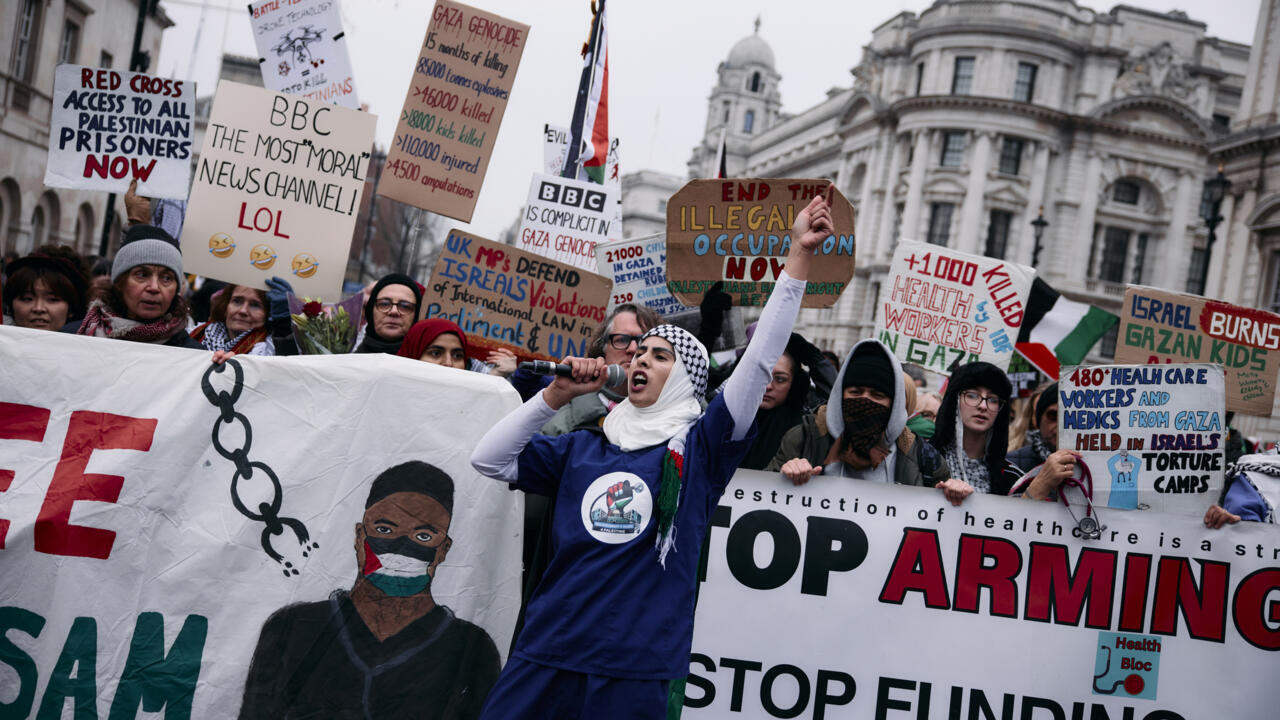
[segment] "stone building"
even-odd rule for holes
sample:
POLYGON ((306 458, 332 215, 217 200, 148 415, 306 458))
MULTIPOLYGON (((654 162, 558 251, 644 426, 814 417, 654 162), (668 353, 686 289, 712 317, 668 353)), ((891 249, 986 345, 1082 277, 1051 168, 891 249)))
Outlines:
MULTIPOLYGON (((97 253, 108 197, 106 193, 48 188, 43 185, 49 137, 55 67, 62 62, 124 70, 128 70, 140 0, 15 0, 0 4, 0 59, 7 63, 7 72, 0 74, 0 206, 0 251, 13 251, 24 254, 45 243, 66 243, 86 254, 97 253)), ((145 20, 141 47, 153 60, 158 57, 162 31, 173 24, 163 10, 154 7, 145 20)), ((122 198, 118 196, 111 238, 117 243, 124 210, 122 198)))
MULTIPOLYGON (((1197 211, 1203 181, 1217 169, 1210 151, 1229 132, 1242 104, 1250 47, 1207 36, 1206 25, 1179 12, 1159 13, 1123 6, 1101 13, 1067 0, 940 0, 921 13, 902 12, 875 28, 847 87, 832 89, 825 100, 793 116, 779 112, 781 79, 770 47, 757 31, 732 47, 710 96, 704 140, 691 152, 690 176, 711 177, 723 127, 727 132, 727 168, 729 176, 820 177, 833 180, 856 208, 857 269, 854 281, 834 308, 802 311, 798 329, 823 347, 841 351, 873 331, 877 297, 898 240, 914 239, 1031 264, 1035 242, 1032 222, 1042 210, 1047 223, 1037 269, 1052 286, 1077 299, 1117 312, 1126 282, 1197 292, 1208 232, 1197 211)), ((1112 355, 1114 335, 1094 347, 1097 361, 1112 355)), ((1270 110, 1274 110, 1275 72, 1270 74, 1270 110)))

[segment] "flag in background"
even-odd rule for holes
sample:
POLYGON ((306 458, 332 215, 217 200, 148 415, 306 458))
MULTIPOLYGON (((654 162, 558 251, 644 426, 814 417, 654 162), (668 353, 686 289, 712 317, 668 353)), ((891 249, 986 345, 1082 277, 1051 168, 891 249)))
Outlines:
POLYGON ((594 13, 589 37, 583 48, 584 64, 570 129, 570 143, 562 176, 603 184, 608 161, 609 138, 608 131, 607 40, 605 18, 605 0, 598 0, 593 5, 594 13))
POLYGON ((1076 365, 1083 361, 1089 351, 1119 320, 1118 316, 1094 306, 1067 299, 1037 276, 1033 282, 1023 322, 1015 349, 1041 372, 1057 381, 1061 365, 1076 365))

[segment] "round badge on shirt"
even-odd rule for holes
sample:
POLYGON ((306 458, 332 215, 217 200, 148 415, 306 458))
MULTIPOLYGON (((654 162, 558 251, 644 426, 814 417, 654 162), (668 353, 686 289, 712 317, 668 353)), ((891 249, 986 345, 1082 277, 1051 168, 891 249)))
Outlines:
POLYGON ((588 486, 581 503, 581 517, 587 532, 598 541, 609 544, 621 544, 631 541, 645 530, 651 519, 653 503, 652 494, 638 475, 626 472, 612 472, 599 477, 588 486))

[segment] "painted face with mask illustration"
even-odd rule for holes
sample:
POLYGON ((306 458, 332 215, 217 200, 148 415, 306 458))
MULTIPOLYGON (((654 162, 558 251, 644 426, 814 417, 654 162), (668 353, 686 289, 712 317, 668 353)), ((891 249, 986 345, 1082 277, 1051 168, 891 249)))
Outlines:
POLYGON ((452 490, 450 485, 446 504, 439 498, 416 491, 394 492, 370 504, 365 511, 362 522, 356 525, 355 547, 361 580, 367 581, 388 597, 407 597, 427 591, 438 566, 445 558, 452 542, 447 535, 451 518, 452 490))

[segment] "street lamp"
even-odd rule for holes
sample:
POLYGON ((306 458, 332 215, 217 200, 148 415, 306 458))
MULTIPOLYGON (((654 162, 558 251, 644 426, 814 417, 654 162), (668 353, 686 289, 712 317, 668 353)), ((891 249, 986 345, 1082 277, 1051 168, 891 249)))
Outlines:
POLYGON ((1043 206, 1040 206, 1037 218, 1029 223, 1033 226, 1035 242, 1031 264, 1033 268, 1038 268, 1038 260, 1042 247, 1041 243, 1045 229, 1050 223, 1044 219, 1043 212, 1043 206))
POLYGON ((1207 280, 1213 244, 1216 238, 1215 230, 1224 218, 1220 214, 1221 204, 1232 183, 1224 175, 1224 165, 1219 163, 1217 175, 1204 182, 1201 201, 1200 214, 1208 228, 1208 236, 1200 272, 1199 285, 1199 293, 1203 295, 1207 289, 1207 280))

